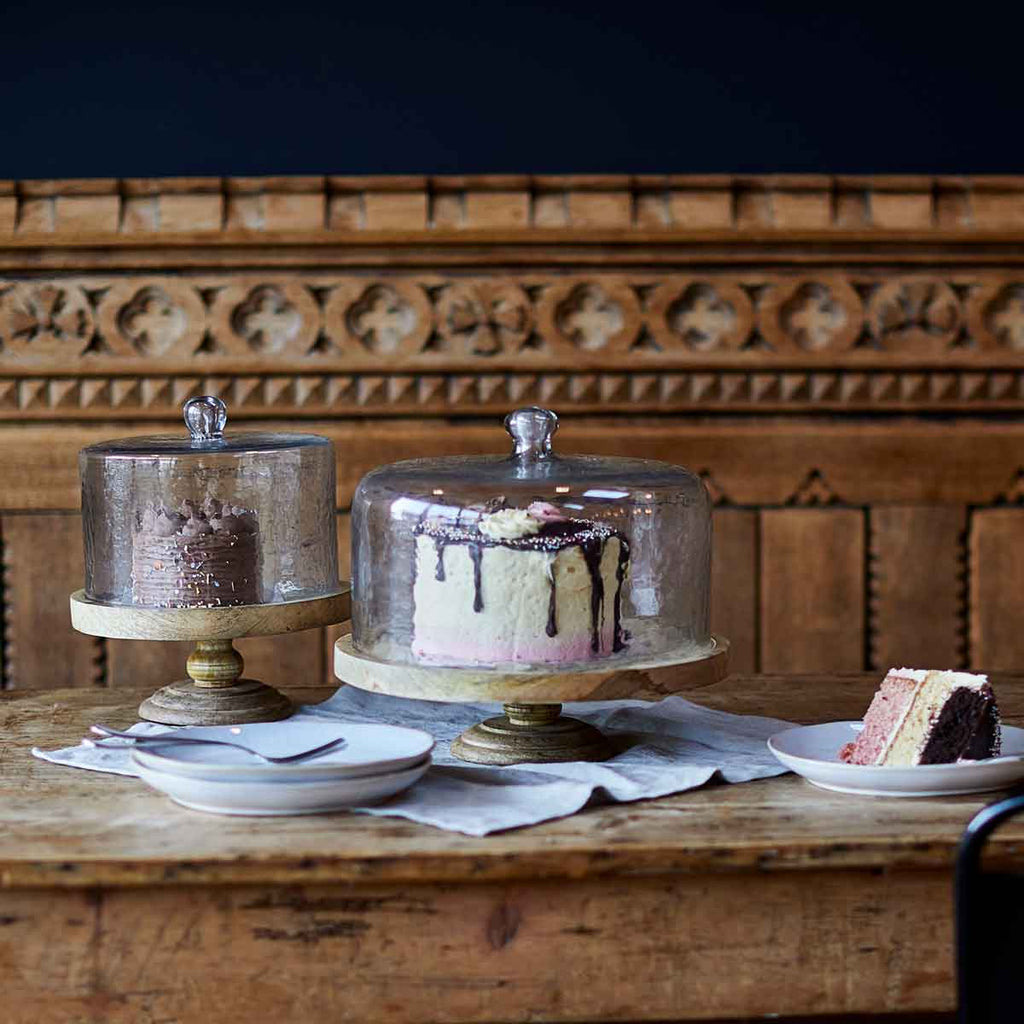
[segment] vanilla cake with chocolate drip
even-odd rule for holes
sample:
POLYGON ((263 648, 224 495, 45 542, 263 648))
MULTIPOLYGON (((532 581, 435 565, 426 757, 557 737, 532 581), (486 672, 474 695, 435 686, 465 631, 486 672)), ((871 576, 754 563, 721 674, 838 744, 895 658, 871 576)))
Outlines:
POLYGON ((133 532, 131 594, 133 604, 157 608, 203 608, 261 603, 261 556, 259 526, 255 512, 251 509, 224 504, 213 498, 208 498, 200 505, 186 499, 177 509, 151 505, 137 515, 133 532))
POLYGON ((609 526, 588 520, 569 518, 547 503, 535 502, 525 509, 503 508, 495 511, 465 510, 454 523, 424 521, 415 529, 413 655, 422 660, 455 664, 484 664, 514 662, 540 664, 570 663, 605 657, 624 649, 628 638, 621 624, 622 585, 628 571, 629 545, 624 535, 609 526))
POLYGON ((864 717, 863 727, 856 741, 845 745, 839 752, 839 759, 850 764, 899 766, 951 763, 961 760, 979 760, 999 755, 1001 743, 1000 717, 994 693, 985 675, 954 671, 935 671, 902 668, 889 670, 864 717))

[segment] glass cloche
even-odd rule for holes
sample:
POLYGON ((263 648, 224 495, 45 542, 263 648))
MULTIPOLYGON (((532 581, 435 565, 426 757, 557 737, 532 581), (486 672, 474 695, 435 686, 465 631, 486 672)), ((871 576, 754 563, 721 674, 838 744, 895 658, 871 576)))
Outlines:
POLYGON ((352 507, 353 647, 361 653, 383 661, 424 665, 513 667, 517 670, 611 668, 666 658, 690 661, 709 655, 715 647, 709 629, 711 515, 708 495, 699 477, 682 467, 651 460, 555 454, 551 442, 559 421, 553 412, 535 407, 514 410, 504 422, 515 443, 510 455, 406 460, 371 471, 359 484, 352 507))
POLYGON ((332 442, 318 435, 282 433, 224 433, 227 409, 219 399, 207 396, 188 400, 183 409, 190 436, 153 436, 111 440, 80 451, 86 599, 107 604, 155 608, 205 608, 300 601, 332 594, 339 589, 336 526, 335 457, 332 442))

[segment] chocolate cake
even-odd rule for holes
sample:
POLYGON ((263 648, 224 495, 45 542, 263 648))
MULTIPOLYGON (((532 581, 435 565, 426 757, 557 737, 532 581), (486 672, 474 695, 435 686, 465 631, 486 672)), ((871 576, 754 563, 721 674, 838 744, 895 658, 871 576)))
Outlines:
POLYGON ((950 763, 962 760, 978 760, 999 755, 1001 742, 1000 721, 996 699, 986 676, 963 672, 902 669, 890 669, 875 695, 864 719, 863 729, 855 742, 847 744, 839 751, 839 760, 860 765, 909 765, 950 763))
POLYGON ((562 516, 553 506, 537 501, 526 509, 503 508, 492 512, 465 510, 454 523, 424 522, 417 525, 412 653, 420 659, 465 664, 506 662, 565 663, 606 656, 623 649, 627 639, 621 623, 621 592, 629 561, 629 546, 624 536, 605 524, 562 516))
POLYGON ((223 504, 214 498, 208 498, 201 506, 186 499, 177 510, 152 505, 137 515, 133 534, 131 596, 135 605, 162 608, 201 608, 261 603, 261 567, 259 527, 255 512, 251 509, 223 504))

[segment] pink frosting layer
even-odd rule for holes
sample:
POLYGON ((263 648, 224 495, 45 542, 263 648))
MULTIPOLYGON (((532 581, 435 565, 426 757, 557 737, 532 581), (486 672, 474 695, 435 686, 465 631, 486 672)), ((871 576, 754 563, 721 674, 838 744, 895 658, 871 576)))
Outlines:
POLYGON ((843 747, 839 753, 840 760, 851 764, 872 765, 878 763, 886 747, 889 736, 898 724, 912 701, 918 685, 914 680, 889 673, 875 695, 864 718, 863 728, 856 741, 843 747))
POLYGON ((537 664, 581 662, 595 658, 589 638, 544 638, 543 642, 524 643, 520 641, 513 644, 480 646, 464 635, 457 638, 449 637, 439 642, 437 637, 427 638, 416 637, 413 644, 413 652, 416 657, 426 660, 451 664, 484 664, 508 662, 533 663, 537 664))

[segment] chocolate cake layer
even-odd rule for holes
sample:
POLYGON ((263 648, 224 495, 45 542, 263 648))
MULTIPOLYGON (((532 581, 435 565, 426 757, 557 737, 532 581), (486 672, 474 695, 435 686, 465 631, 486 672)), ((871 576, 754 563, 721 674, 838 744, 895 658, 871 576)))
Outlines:
POLYGON ((998 756, 1001 747, 998 710, 991 688, 987 685, 975 690, 962 687, 954 690, 942 709, 921 754, 920 764, 936 764, 951 763, 962 759, 975 760, 998 756))

